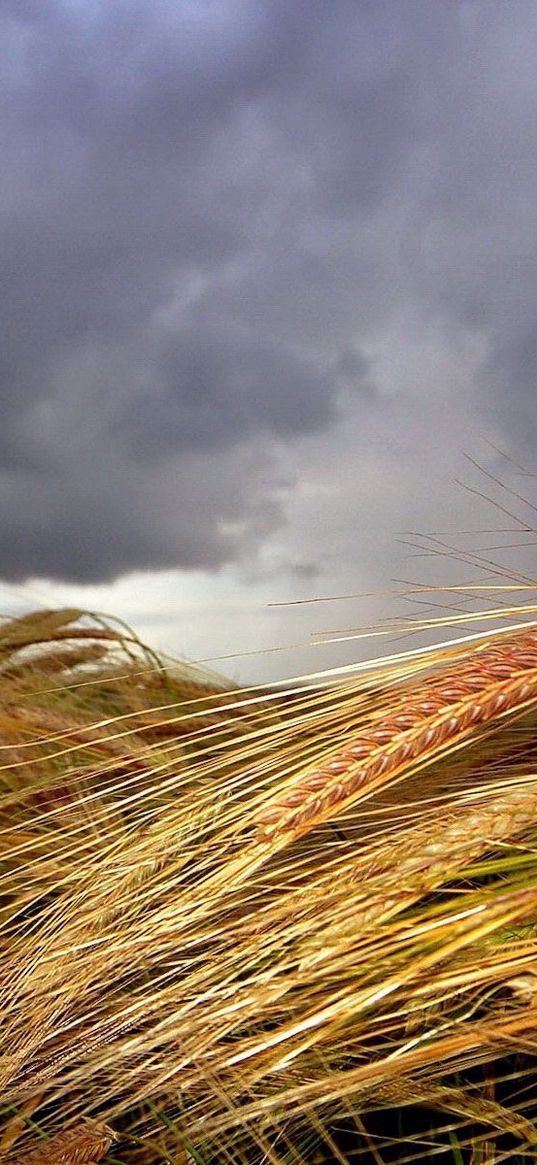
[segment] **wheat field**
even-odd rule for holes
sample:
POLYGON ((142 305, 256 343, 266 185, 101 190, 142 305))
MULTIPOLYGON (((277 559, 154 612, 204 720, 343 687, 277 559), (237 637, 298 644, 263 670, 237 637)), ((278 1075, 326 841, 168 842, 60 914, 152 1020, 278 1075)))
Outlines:
POLYGON ((340 675, 309 676, 293 684, 237 690, 218 675, 154 655, 124 626, 73 610, 39 611, 0 623, 0 1079, 0 1161, 17 1165, 262 1163, 450 1161, 460 1165, 537 1157, 537 623, 533 606, 481 611, 487 630, 468 629, 432 648, 405 648, 340 675))

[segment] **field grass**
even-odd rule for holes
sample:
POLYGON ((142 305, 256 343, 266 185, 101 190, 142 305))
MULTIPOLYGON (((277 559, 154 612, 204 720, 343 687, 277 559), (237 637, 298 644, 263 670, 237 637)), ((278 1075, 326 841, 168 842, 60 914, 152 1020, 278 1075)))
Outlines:
POLYGON ((537 1158, 537 627, 534 607, 528 605, 510 614, 511 630, 491 619, 487 633, 465 633, 435 649, 407 650, 338 676, 324 673, 287 686, 236 690, 219 676, 154 655, 123 625, 72 610, 40 611, 0 623, 0 1158, 22 1165, 213 1163, 397 1162, 427 1160, 469 1165, 537 1158))

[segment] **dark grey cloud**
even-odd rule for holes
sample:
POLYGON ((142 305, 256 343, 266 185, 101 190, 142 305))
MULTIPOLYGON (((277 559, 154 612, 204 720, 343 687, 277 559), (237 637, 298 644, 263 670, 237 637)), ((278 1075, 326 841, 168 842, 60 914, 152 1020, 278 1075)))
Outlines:
POLYGON ((482 337, 486 355, 476 393, 527 441, 535 437, 534 395, 537 264, 535 213, 537 90, 537 11, 532 1, 449 0, 438 6, 415 0, 224 0, 220 3, 131 0, 109 5, 92 0, 0 0, 0 80, 2 159, 0 178, 0 396, 0 551, 4 579, 37 575, 78 580, 103 580, 133 569, 166 566, 218 568, 248 553, 285 521, 285 490, 277 454, 313 433, 329 435, 344 402, 370 419, 376 407, 375 368, 367 356, 406 304, 449 329, 482 337))
POLYGON ((177 332, 156 356, 150 388, 132 400, 128 415, 120 418, 116 431, 117 444, 125 442, 141 457, 152 457, 174 449, 220 449, 262 429, 287 438, 328 424, 335 414, 334 390, 328 375, 321 375, 313 362, 298 358, 293 352, 265 337, 232 333, 228 327, 205 324, 201 344, 199 326, 195 323, 177 332))

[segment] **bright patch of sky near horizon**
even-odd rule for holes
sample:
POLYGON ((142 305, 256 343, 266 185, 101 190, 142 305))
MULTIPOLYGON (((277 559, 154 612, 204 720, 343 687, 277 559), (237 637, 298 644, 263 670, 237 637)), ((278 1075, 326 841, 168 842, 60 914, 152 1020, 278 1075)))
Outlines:
POLYGON ((399 541, 404 531, 490 528, 506 521, 454 481, 493 490, 462 457, 465 451, 508 484, 531 497, 532 485, 493 445, 534 471, 537 422, 537 8, 532 0, 449 0, 438 6, 415 0, 220 0, 218 4, 131 0, 106 5, 56 0, 0 0, 0 89, 2 101, 0 384, 0 608, 6 612, 69 602, 126 617, 152 644, 190 658, 233 656, 221 666, 238 679, 270 679, 349 661, 381 647, 366 640, 299 648, 324 628, 348 627, 381 618, 389 611, 383 595, 352 603, 273 608, 284 599, 385 590, 397 579, 457 581, 471 572, 444 557, 431 567, 399 541), (287 651, 240 657, 240 653, 286 646, 287 651))

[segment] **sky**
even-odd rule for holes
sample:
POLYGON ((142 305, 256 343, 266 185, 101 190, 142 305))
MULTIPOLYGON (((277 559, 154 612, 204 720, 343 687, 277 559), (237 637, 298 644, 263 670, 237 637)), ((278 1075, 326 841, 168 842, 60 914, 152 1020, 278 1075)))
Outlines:
POLYGON ((188 659, 212 659, 237 681, 276 679, 304 670, 341 665, 378 648, 345 632, 387 617, 384 592, 406 581, 467 581, 468 571, 444 555, 416 558, 408 532, 458 533, 507 523, 472 490, 505 496, 486 473, 530 497, 537 456, 537 4, 529 0, 143 0, 0 0, 0 405, 0 609, 6 613, 69 603, 124 617, 153 645, 188 659), (339 642, 309 647, 333 628, 339 642), (316 603, 298 601, 339 595, 367 596, 316 603))

